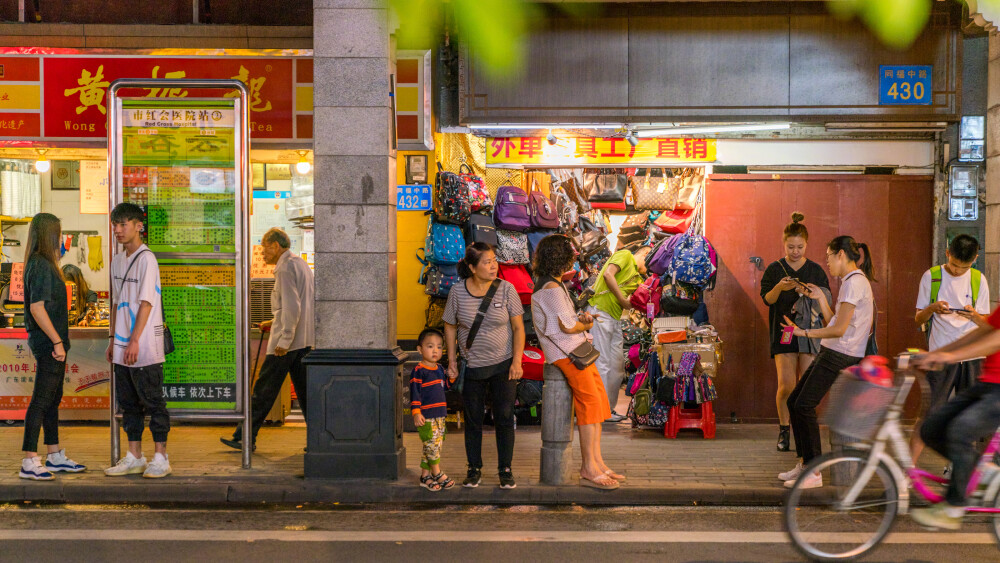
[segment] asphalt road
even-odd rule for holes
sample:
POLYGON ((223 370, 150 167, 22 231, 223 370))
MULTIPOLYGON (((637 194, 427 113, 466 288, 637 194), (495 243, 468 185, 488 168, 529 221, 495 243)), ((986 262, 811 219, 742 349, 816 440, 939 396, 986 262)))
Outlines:
MULTIPOLYGON (((295 508, 197 509, 152 507, 143 505, 0 505, 0 561, 46 562, 151 560, 224 562, 279 561, 565 561, 802 561, 783 535, 779 510, 774 508, 607 508, 514 506, 369 508, 307 505, 295 508)), ((862 560, 866 561, 935 562, 939 561, 1000 562, 1000 553, 984 520, 967 524, 959 534, 924 531, 902 517, 885 543, 862 560)))

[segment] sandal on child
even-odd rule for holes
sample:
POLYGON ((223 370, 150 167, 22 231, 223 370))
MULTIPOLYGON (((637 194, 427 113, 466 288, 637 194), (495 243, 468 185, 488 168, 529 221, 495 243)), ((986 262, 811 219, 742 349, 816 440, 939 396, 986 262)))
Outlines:
POLYGON ((454 480, 450 479, 447 475, 442 472, 435 476, 431 475, 439 485, 441 489, 448 489, 452 488, 455 484, 454 480))
POLYGON ((420 485, 425 488, 431 491, 436 492, 441 490, 442 486, 436 481, 434 477, 428 474, 420 477, 420 485))

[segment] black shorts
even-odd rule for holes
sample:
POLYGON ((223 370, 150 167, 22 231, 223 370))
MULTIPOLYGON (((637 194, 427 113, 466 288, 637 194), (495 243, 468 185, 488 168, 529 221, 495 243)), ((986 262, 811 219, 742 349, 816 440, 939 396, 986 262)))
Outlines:
POLYGON ((947 365, 944 369, 936 371, 928 371, 925 376, 930 387, 930 399, 928 409, 928 414, 938 409, 949 400, 953 393, 959 393, 975 384, 982 372, 983 359, 978 359, 947 365))

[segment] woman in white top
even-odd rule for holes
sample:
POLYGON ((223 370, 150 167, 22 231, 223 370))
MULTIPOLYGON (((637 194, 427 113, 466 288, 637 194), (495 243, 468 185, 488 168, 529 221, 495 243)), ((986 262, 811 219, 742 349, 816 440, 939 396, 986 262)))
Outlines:
MULTIPOLYGON (((868 246, 845 235, 833 239, 827 246, 827 261, 830 273, 841 278, 842 282, 835 309, 831 308, 819 287, 808 283, 810 297, 818 301, 828 325, 821 329, 804 329, 795 327, 793 335, 822 339, 819 354, 799 381, 788 400, 792 430, 800 459, 795 468, 778 476, 785 486, 791 488, 807 464, 821 454, 821 441, 816 408, 831 387, 842 370, 860 362, 864 356, 873 327, 874 301, 870 281, 874 280, 872 261, 868 246)), ((814 472, 803 484, 804 489, 822 487, 822 476, 814 472)), ((785 327, 794 323, 785 316, 785 327)))
POLYGON ((551 235, 540 241, 534 256, 535 291, 532 296, 532 318, 546 361, 559 368, 566 378, 572 393, 579 432, 582 462, 580 485, 601 489, 615 489, 625 477, 612 471, 604 462, 600 448, 601 423, 611 415, 606 392, 595 363, 579 370, 567 354, 588 341, 586 333, 593 325, 594 319, 588 312, 577 313, 568 292, 561 281, 562 274, 572 269, 575 253, 571 241, 565 235, 551 235))

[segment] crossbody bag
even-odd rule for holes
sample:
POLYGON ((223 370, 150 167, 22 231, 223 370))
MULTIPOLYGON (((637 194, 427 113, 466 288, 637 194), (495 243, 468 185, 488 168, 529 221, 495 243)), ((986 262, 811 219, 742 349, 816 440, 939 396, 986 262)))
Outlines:
MULTIPOLYGON (((586 340, 571 351, 567 351, 563 349, 551 338, 543 334, 538 335, 545 338, 564 354, 567 356, 577 369, 582 370, 595 363, 600 355, 599 351, 594 347, 590 341, 586 340)), ((573 301, 565 285, 553 279, 560 286, 572 305, 573 301)), ((542 312, 543 321, 547 327, 547 316, 539 306, 539 311, 542 312)), ((548 280, 539 280, 539 287, 544 286, 548 280)))
MULTIPOLYGON (((175 347, 171 333, 166 324, 166 319, 165 311, 163 307, 162 289, 160 295, 161 306, 162 326, 164 350, 164 354, 168 355, 175 351, 175 347)), ((119 287, 119 296, 123 291, 125 281, 126 282, 128 274, 141 254, 145 252, 152 252, 147 249, 144 249, 135 256, 129 264, 126 270, 121 284, 119 287)))
MULTIPOLYGON (((494 297, 500 285, 500 279, 495 279, 484 296, 477 312, 466 341, 466 353, 470 350, 483 322, 494 297)), ((452 388, 459 392, 463 390, 468 361, 463 357, 460 357, 458 365, 459 371, 457 380, 452 384, 452 388)), ((467 286, 462 287, 468 292, 467 286)))

